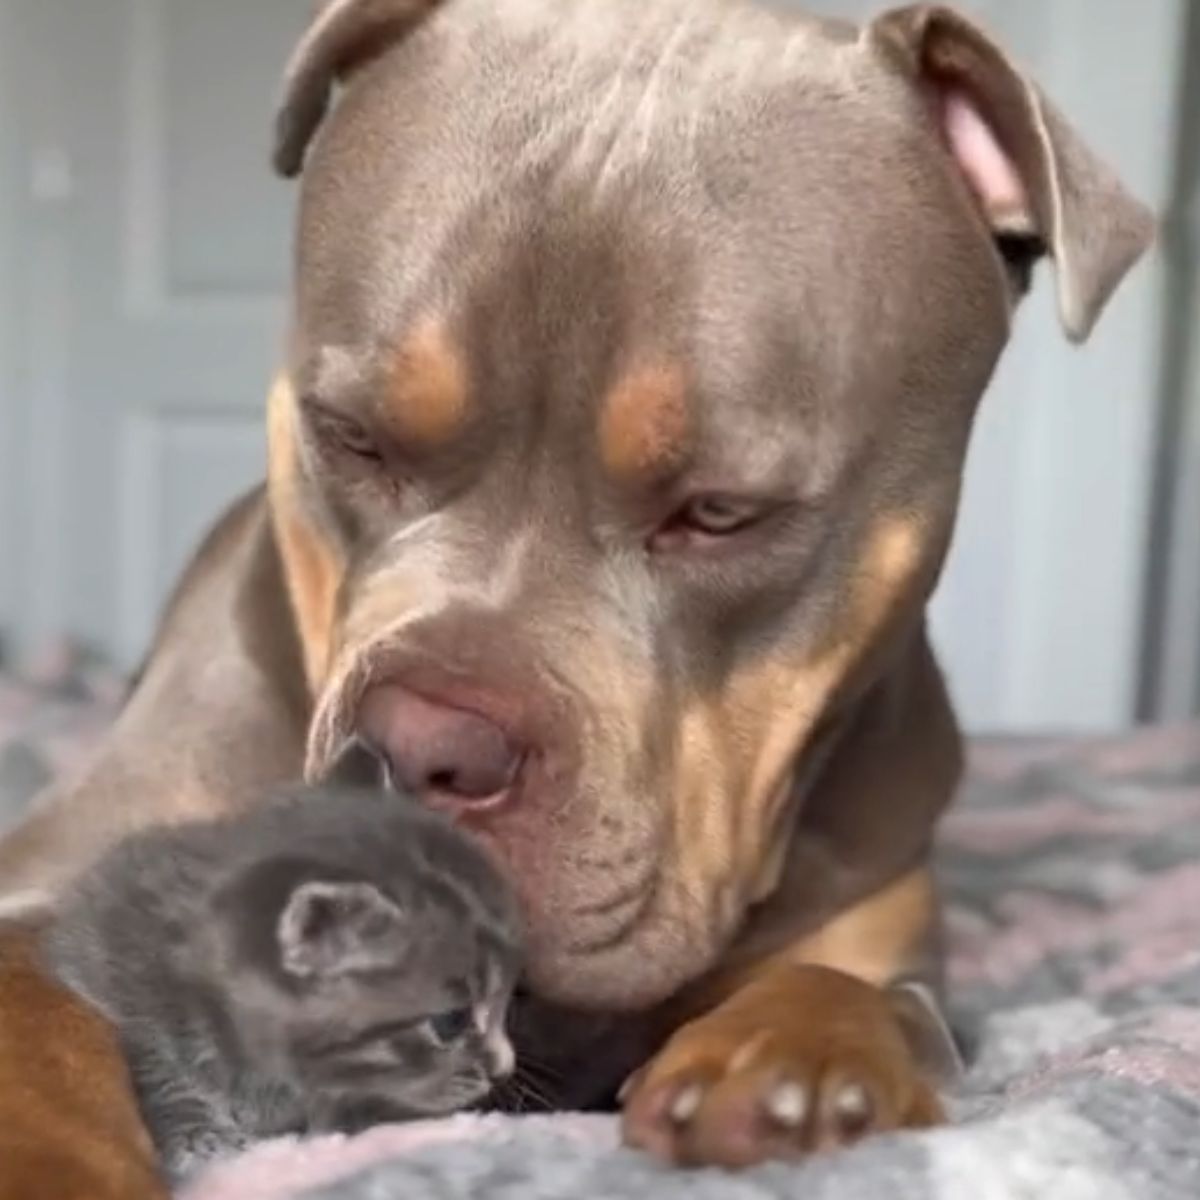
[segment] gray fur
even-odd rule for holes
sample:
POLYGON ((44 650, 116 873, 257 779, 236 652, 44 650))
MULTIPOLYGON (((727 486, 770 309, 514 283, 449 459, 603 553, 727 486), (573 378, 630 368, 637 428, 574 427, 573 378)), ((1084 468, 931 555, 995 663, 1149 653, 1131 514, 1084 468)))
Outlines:
POLYGON ((148 1123, 171 1175, 182 1178, 202 1163, 277 1133, 351 1130, 382 1120, 444 1113, 477 1102, 509 1064, 503 1020, 518 971, 518 918, 510 893, 484 856, 447 824, 397 795, 363 789, 329 788, 288 792, 243 816, 155 831, 123 841, 64 896, 44 945, 58 975, 111 1020, 120 1034, 148 1123), (471 1016, 464 1033, 439 1041, 426 1019, 464 1009, 471 1016))

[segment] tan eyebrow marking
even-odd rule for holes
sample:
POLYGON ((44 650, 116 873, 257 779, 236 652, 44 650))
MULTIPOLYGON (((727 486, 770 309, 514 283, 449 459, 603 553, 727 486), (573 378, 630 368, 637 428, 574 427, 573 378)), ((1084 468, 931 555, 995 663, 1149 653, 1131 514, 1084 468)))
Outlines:
POLYGON ((688 407, 684 372, 678 364, 668 361, 656 361, 637 366, 622 377, 606 396, 601 408, 598 427, 601 460, 606 470, 616 478, 627 481, 647 478, 676 467, 686 454, 691 432, 691 414, 688 407))
POLYGON ((470 393, 467 367, 461 354, 443 325, 435 319, 427 319, 419 324, 398 343, 392 364, 383 415, 402 441, 429 448, 445 444, 465 426, 470 414, 470 393))

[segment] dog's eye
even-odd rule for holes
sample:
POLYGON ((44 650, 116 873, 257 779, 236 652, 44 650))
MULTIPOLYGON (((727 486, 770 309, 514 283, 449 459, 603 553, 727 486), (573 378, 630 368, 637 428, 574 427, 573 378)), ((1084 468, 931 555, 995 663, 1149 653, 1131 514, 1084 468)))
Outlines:
POLYGON ((339 419, 330 430, 330 437, 346 452, 366 461, 377 462, 382 461, 382 454, 378 446, 367 430, 358 422, 347 419, 339 419))
POLYGON ((363 424, 351 417, 332 412, 322 407, 310 406, 309 410, 315 431, 323 442, 362 460, 375 463, 382 462, 383 456, 378 444, 363 424))
POLYGON ((734 532, 752 522, 758 514, 758 507, 752 502, 725 496, 714 495, 698 497, 689 502, 680 512, 679 521, 689 528, 714 536, 719 536, 734 532))
POLYGON ((470 1028, 473 1022, 473 1013, 471 1008, 463 1007, 436 1014, 425 1021, 425 1026, 433 1040, 442 1046, 448 1046, 462 1037, 470 1028))
POLYGON ((728 537, 750 527, 765 515, 766 509, 760 500, 714 493, 695 496, 682 505, 653 535, 651 543, 653 549, 671 549, 685 544, 728 537))

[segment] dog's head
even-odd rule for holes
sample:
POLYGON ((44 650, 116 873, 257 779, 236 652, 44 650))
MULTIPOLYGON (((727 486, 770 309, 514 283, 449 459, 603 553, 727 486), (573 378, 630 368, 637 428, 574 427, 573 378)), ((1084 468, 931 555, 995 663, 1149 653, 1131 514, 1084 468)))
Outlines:
POLYGON ((398 780, 455 816, 496 851, 528 903, 534 981, 557 998, 615 1006, 651 1002, 706 968, 772 882, 788 822, 803 799, 797 768, 829 719, 885 668, 888 653, 914 634, 948 546, 970 426, 1035 259, 1052 258, 1066 333, 1081 339, 1149 236, 1149 219, 1040 94, 975 26, 937 6, 896 9, 862 30, 704 0, 331 0, 293 57, 278 125, 277 166, 303 176, 294 339, 271 409, 271 500, 315 704, 308 769, 319 776, 355 732, 379 751, 398 780))

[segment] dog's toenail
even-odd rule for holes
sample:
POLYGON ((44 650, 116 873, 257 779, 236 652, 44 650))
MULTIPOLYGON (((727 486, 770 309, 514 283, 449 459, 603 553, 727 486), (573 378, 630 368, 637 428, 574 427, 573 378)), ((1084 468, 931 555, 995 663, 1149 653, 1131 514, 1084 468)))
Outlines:
POLYGON ((621 1085, 617 1094, 617 1103, 623 1105, 629 1097, 641 1075, 640 1069, 630 1074, 621 1085))
POLYGON ((867 1127, 873 1114, 873 1105, 871 1097, 866 1088, 860 1083, 851 1083, 842 1087, 836 1097, 834 1107, 835 1114, 843 1131, 849 1134, 859 1133, 867 1127))
POLYGON ((799 1128, 804 1122, 808 1109, 808 1099, 806 1091, 801 1084, 794 1082, 786 1082, 776 1087, 767 1097, 765 1107, 768 1116, 777 1124, 784 1128, 791 1129, 799 1128))
POLYGON ((692 1084, 686 1086, 676 1095, 669 1108, 669 1117, 676 1124, 682 1125, 690 1121, 699 1109, 703 1094, 703 1090, 700 1084, 692 1084))

